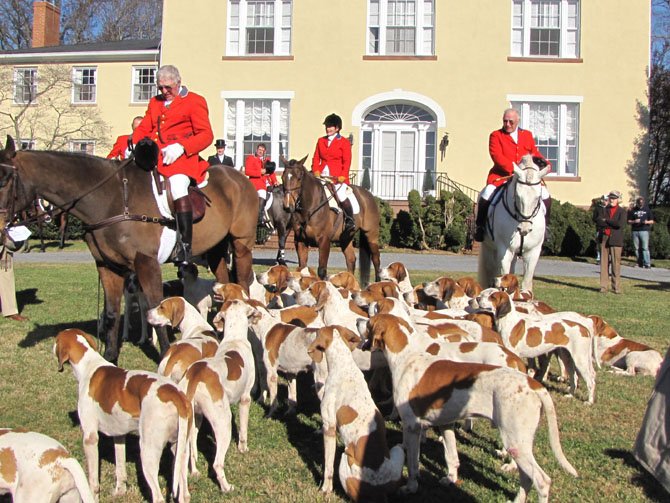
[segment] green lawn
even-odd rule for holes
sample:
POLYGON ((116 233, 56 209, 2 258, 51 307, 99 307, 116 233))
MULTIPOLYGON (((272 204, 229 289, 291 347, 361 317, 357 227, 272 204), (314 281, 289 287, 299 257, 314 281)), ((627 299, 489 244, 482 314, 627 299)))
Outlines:
MULTIPOLYGON (((54 335, 63 328, 78 327, 93 333, 102 299, 93 265, 18 265, 16 269, 18 298, 29 323, 0 320, 0 427, 26 427, 56 437, 82 462, 83 453, 76 411, 76 382, 69 367, 59 374, 52 348, 54 335)), ((548 382, 556 405, 564 451, 581 476, 575 480, 561 470, 549 449, 544 418, 538 431, 535 451, 538 461, 553 480, 552 497, 553 501, 667 501, 668 495, 636 463, 630 453, 653 385, 652 378, 616 376, 603 369, 598 372, 595 406, 583 404, 584 390, 580 387, 577 399, 564 398, 565 385, 548 382)), ((202 478, 190 481, 193 501, 232 501, 308 502, 325 500, 318 491, 322 470, 322 442, 317 402, 306 389, 298 416, 271 420, 263 418, 264 408, 257 403, 252 406, 249 436, 250 452, 241 456, 232 443, 226 461, 226 473, 236 491, 221 496, 209 465, 213 460, 213 437, 200 435, 202 478)), ((670 342, 666 325, 666 313, 670 298, 669 284, 624 279, 624 295, 599 295, 597 279, 540 277, 535 280, 536 296, 557 308, 601 315, 625 336, 649 344, 664 354, 670 342)), ((411 498, 396 498, 392 501, 426 502, 439 501, 505 501, 513 498, 518 486, 518 474, 503 474, 499 469, 502 462, 494 457, 499 435, 483 421, 476 422, 474 433, 457 432, 461 466, 462 485, 445 489, 436 482, 443 475, 444 462, 441 448, 432 432, 422 450, 422 478, 419 493, 411 498)), ((139 472, 137 439, 132 437, 129 443, 129 494, 114 501, 135 503, 150 495, 139 472)), ((112 442, 102 441, 101 501, 111 501, 114 479, 112 442)), ((135 345, 126 344, 121 351, 120 364, 127 368, 155 369, 157 363, 135 345)), ((389 423, 389 444, 400 443, 401 435, 397 424, 389 423)), ((439 276, 413 273, 415 283, 439 276)), ((344 497, 336 481, 336 493, 328 501, 341 501, 344 497)), ((160 472, 164 477, 169 471, 169 455, 160 472)), ((169 267, 166 274, 173 277, 174 268, 169 267)), ((447 255, 436 260, 449 260, 447 255)))

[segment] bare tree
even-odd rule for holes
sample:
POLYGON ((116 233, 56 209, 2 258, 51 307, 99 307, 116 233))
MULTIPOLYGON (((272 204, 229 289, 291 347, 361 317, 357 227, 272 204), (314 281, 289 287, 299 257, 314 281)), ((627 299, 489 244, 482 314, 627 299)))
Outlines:
MULTIPOLYGON (((162 0, 62 0, 58 3, 61 9, 60 36, 61 43, 68 44, 136 39, 159 39, 161 34, 162 0)), ((30 48, 32 39, 33 0, 1 0, 0 5, 0 50, 12 50, 30 48)))
POLYGON ((71 140, 81 140, 104 141, 109 137, 109 128, 101 118, 97 107, 82 106, 71 103, 72 76, 70 67, 62 65, 44 65, 39 68, 39 84, 33 92, 25 93, 26 99, 16 103, 13 70, 7 67, 0 68, 0 118, 0 131, 10 134, 19 142, 34 142, 45 150, 65 150, 71 140))

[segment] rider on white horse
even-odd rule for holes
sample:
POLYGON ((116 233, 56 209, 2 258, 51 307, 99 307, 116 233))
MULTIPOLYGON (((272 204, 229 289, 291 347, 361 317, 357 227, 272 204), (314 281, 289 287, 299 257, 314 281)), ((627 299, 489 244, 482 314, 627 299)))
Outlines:
MULTIPOLYGON (((489 139, 489 152, 494 164, 488 174, 486 187, 481 191, 478 206, 476 221, 475 241, 484 241, 486 219, 491 198, 497 187, 505 184, 514 172, 514 166, 519 163, 524 155, 531 154, 536 162, 540 167, 551 166, 537 148, 531 132, 518 127, 520 115, 516 109, 511 108, 506 110, 503 115, 503 124, 502 128, 491 133, 489 139)), ((545 185, 542 185, 542 200, 544 204, 545 220, 547 227, 550 215, 551 201, 550 195, 545 185)))

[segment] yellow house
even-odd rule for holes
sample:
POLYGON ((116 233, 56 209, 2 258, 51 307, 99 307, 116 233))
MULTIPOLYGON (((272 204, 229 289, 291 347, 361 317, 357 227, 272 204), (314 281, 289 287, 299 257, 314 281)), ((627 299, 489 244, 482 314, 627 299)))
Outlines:
MULTIPOLYGON (((501 126, 502 111, 511 106, 520 109, 523 127, 533 131, 538 147, 553 164, 553 172, 546 181, 553 198, 587 206, 593 197, 616 188, 631 197, 646 187, 644 122, 650 46, 650 0, 610 0, 606 3, 580 0, 319 0, 163 0, 162 42, 131 57, 131 51, 91 55, 90 61, 63 59, 68 65, 96 66, 96 105, 111 130, 109 141, 128 131, 131 117, 143 113, 147 100, 133 100, 137 69, 172 63, 179 68, 184 85, 207 98, 215 137, 226 139, 227 151, 239 167, 258 142, 265 142, 273 159, 311 157, 325 116, 335 111, 344 121, 343 134, 353 140, 353 170, 360 184, 366 169, 373 193, 387 200, 404 200, 409 189, 427 190, 441 187, 447 178, 476 190, 482 189, 491 162, 488 152, 488 134, 501 126)), ((0 52, 0 64, 23 68, 48 62, 45 48, 41 62, 30 51, 13 56, 0 52)), ((145 73, 147 87, 153 86, 153 73, 145 73)), ((213 147, 202 155, 214 154, 213 147)))

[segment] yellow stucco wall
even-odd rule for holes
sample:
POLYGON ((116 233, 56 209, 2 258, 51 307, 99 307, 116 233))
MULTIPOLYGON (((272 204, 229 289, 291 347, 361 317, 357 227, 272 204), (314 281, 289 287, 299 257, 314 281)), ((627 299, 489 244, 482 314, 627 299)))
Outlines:
POLYGON ((650 0, 608 0, 606 9, 601 2, 581 1, 581 59, 580 63, 508 61, 510 51, 511 1, 501 0, 471 2, 440 0, 436 2, 435 60, 364 60, 367 2, 360 0, 298 1, 293 2, 292 60, 256 60, 225 58, 227 1, 191 2, 164 0, 162 62, 178 65, 185 83, 208 99, 212 122, 217 138, 224 133, 224 103, 220 92, 234 90, 294 91, 290 112, 290 155, 297 158, 313 152, 315 140, 323 131, 321 124, 325 115, 334 111, 344 118, 343 134, 354 133, 354 168, 358 168, 360 131, 351 125, 353 108, 368 97, 397 89, 422 95, 437 102, 444 112, 447 124, 437 132, 438 141, 447 130, 451 141, 443 161, 438 154, 438 171, 445 171, 455 180, 479 189, 491 164, 487 150, 488 133, 499 127, 502 110, 508 106, 507 96, 517 94, 580 96, 579 181, 548 181, 554 198, 583 205, 596 195, 615 187, 630 195, 637 191, 635 179, 625 169, 634 160, 635 140, 641 134, 637 114, 638 103, 646 104, 646 72, 649 58, 650 0))

